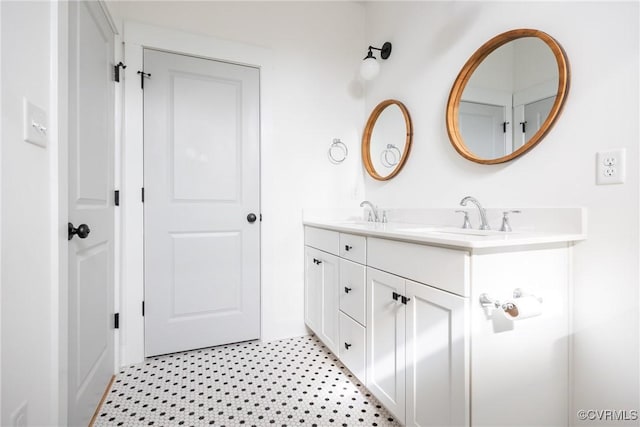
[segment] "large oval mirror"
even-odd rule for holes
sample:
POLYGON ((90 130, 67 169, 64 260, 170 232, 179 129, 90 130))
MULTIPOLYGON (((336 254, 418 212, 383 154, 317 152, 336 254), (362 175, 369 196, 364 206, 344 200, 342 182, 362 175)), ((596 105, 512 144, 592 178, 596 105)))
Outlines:
POLYGON ((537 145, 548 132, 558 117, 567 96, 569 85, 569 69, 566 55, 560 45, 546 33, 531 29, 517 29, 498 35, 479 48, 463 67, 454 84, 449 97, 446 115, 447 129, 452 145, 464 157, 477 163, 488 164, 502 163, 520 156, 537 145))
POLYGON ((374 108, 365 126, 362 143, 362 155, 364 166, 371 177, 378 180, 389 180, 398 174, 404 165, 410 152, 412 141, 412 123, 407 108, 400 102, 396 100, 385 100, 374 108))

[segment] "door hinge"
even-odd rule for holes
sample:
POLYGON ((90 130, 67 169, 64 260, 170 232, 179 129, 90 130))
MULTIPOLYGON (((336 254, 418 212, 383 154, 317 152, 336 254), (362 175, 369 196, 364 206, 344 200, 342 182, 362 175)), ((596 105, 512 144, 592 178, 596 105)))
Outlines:
POLYGON ((114 193, 114 202, 115 206, 119 206, 120 204, 120 194, 119 190, 115 190, 114 193))
POLYGON ((144 318, 145 314, 145 301, 142 301, 142 315, 144 318))
POLYGON ((119 329, 119 313, 115 313, 114 316, 114 329, 119 329))
POLYGON ((141 89, 144 90, 144 79, 146 78, 150 78, 151 76, 151 74, 150 73, 146 73, 142 71, 137 71, 137 74, 140 75, 141 79, 141 89))
POLYGON ((120 82, 120 68, 125 69, 126 69, 126 65, 122 64, 124 63, 120 61, 118 64, 114 65, 114 81, 116 82, 120 82))
POLYGON ((141 190, 141 199, 142 203, 144 203, 145 197, 144 187, 142 187, 141 190))

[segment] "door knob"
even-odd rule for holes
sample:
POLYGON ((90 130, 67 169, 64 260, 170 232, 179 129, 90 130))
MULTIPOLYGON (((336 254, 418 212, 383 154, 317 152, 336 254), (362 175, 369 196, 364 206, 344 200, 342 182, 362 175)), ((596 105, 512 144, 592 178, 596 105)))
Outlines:
POLYGON ((256 221, 257 217, 254 213, 249 213, 247 216, 247 221, 250 223, 254 223, 256 221))
POLYGON ((90 232, 90 228, 85 224, 81 224, 76 229, 70 221, 68 224, 68 240, 72 239, 74 235, 78 235, 78 237, 82 239, 86 238, 89 234, 90 232))

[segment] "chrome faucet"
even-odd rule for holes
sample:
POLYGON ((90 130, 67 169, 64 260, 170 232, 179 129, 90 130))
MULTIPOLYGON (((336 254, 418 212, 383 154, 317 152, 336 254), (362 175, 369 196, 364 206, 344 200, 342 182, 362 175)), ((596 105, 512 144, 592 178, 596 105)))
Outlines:
POLYGON ((360 207, 368 206, 373 214, 374 220, 376 222, 380 222, 380 218, 379 217, 377 208, 370 202, 365 200, 360 205, 360 207))
POLYGON ((476 205, 479 211, 481 221, 480 230, 490 230, 490 226, 488 224, 486 217, 486 210, 482 206, 478 200, 470 196, 466 196, 461 200, 460 205, 465 207, 467 202, 471 202, 476 205))

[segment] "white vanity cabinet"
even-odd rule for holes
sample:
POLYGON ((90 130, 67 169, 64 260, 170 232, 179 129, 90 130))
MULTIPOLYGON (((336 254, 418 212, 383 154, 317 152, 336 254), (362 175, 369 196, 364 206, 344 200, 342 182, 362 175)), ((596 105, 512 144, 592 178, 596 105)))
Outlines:
POLYGON ((366 382, 366 332, 365 328, 366 286, 365 261, 366 263, 366 237, 309 227, 305 227, 305 323, 361 382, 366 382))
POLYGON ((306 254, 305 322, 403 425, 411 426, 452 427, 526 427, 530 426, 549 427, 567 426, 569 418, 569 328, 572 242, 583 239, 584 235, 505 234, 467 235, 447 232, 402 232, 399 225, 380 224, 345 226, 307 222, 305 229, 306 254), (506 303, 517 304, 521 296, 534 306, 516 321, 505 313, 506 303))
POLYGON ((376 260, 384 258, 383 264, 386 269, 394 270, 394 274, 367 266, 367 387, 395 416, 401 423, 411 426, 468 426, 470 409, 469 388, 469 337, 468 333, 469 299, 431 286, 403 278, 417 276, 441 279, 437 284, 446 288, 452 286, 457 289, 466 289, 465 283, 456 283, 465 279, 464 271, 452 270, 451 277, 443 276, 443 264, 433 263, 444 257, 452 257, 454 263, 459 262, 462 269, 466 268, 468 253, 446 249, 432 257, 422 257, 421 262, 413 258, 415 254, 404 257, 396 257, 395 245, 400 244, 424 256, 423 247, 412 248, 412 244, 374 239, 369 239, 369 265, 376 265, 376 260), (422 272, 412 271, 417 265, 422 265, 422 272), (389 258, 394 258, 392 266, 387 262, 389 258))

